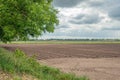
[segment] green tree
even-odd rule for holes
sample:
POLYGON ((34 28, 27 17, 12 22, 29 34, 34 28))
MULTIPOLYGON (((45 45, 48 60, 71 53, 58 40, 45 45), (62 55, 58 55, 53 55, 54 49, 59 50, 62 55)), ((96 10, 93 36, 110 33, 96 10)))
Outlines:
POLYGON ((53 32, 55 27, 53 26, 58 25, 59 20, 58 22, 57 13, 58 12, 52 5, 52 1, 54 0, 0 0, 0 40, 4 42, 7 42, 13 40, 13 39, 24 40, 28 39, 30 36, 34 37, 38 37, 40 35, 45 32, 53 32))

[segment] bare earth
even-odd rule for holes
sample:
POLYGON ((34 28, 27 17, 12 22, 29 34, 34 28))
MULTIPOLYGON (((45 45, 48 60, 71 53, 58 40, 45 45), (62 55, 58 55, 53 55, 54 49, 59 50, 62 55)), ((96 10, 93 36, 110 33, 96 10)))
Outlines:
POLYGON ((37 55, 37 59, 42 63, 51 66, 53 66, 60 69, 65 72, 72 72, 78 75, 84 75, 89 77, 90 79, 91 80, 120 80, 120 44, 9 44, 5 45, 5 44, 1 46, 9 50, 13 51, 17 48, 21 49, 24 51, 30 56, 34 54, 37 55))

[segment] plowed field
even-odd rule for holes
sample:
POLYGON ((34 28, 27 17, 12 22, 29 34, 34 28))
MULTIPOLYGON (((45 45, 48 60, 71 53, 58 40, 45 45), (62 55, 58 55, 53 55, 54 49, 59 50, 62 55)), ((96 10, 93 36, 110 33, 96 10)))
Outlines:
POLYGON ((6 45, 1 45, 5 48, 11 51, 13 51, 17 48, 21 49, 27 53, 27 54, 31 56, 32 55, 34 54, 37 55, 39 60, 41 59, 45 59, 60 58, 69 58, 67 57, 71 58, 69 57, 74 58, 72 57, 77 58, 105 58, 120 57, 120 44, 8 44, 6 45))
POLYGON ((36 56, 37 54, 37 59, 44 64, 51 66, 57 67, 58 68, 65 72, 72 72, 78 75, 85 75, 89 77, 90 79, 91 80, 120 80, 120 44, 2 44, 1 46, 11 51, 13 51, 17 48, 18 48, 26 52, 26 54, 30 56, 35 54, 36 56))

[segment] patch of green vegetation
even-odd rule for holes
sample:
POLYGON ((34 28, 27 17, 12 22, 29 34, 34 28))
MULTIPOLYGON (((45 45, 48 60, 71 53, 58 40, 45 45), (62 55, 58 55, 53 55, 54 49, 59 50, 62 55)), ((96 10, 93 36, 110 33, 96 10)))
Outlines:
MULTIPOLYGON (((49 41, 14 41, 10 43, 7 44, 120 44, 120 41, 111 41, 113 40, 107 41, 62 41, 53 40, 49 41)), ((1 45, 3 43, 1 42, 0 42, 1 45)))
POLYGON ((37 78, 39 79, 37 80, 89 80, 85 77, 77 77, 77 76, 73 74, 69 74, 61 72, 59 69, 53 68, 39 64, 35 58, 33 57, 29 57, 25 55, 25 53, 18 49, 13 53, 6 50, 2 48, 0 48, 0 69, 6 72, 8 72, 14 74, 26 74, 31 75, 37 78))

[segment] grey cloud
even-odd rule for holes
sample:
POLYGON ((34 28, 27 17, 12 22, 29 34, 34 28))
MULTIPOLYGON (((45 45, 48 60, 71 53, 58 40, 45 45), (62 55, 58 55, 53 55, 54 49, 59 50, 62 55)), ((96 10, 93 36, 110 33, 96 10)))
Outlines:
POLYGON ((82 19, 85 15, 86 14, 82 14, 78 15, 72 19, 78 19, 76 20, 82 19))
POLYGON ((63 24, 64 25, 60 25, 55 28, 58 29, 65 28, 63 29, 69 28, 69 25, 65 24, 67 25, 63 24))
POLYGON ((108 16, 113 19, 116 20, 120 20, 120 0, 104 0, 104 6, 101 7, 101 9, 107 13, 108 13, 108 16))
MULTIPOLYGON (((60 25, 55 29, 55 33, 49 34, 46 35, 53 37, 53 36, 57 37, 56 36, 60 37, 61 36, 65 36, 67 38, 66 36, 73 37, 79 37, 96 38, 120 38, 120 25, 118 22, 120 22, 115 20, 120 20, 120 0, 54 0, 54 6, 62 11, 63 13, 58 16, 61 21, 60 25), (79 8, 85 10, 89 12, 89 10, 91 10, 89 14, 91 15, 85 15, 88 13, 84 14, 81 14, 75 17, 74 18, 70 16, 66 17, 67 13, 64 12, 64 10, 71 10, 68 8, 72 8, 73 7, 78 9, 79 8), (97 27, 95 33, 94 31, 92 32, 91 30, 94 30, 95 25, 98 25, 100 29, 97 30, 97 27), (103 22, 107 20, 105 19, 110 19, 111 17, 111 22, 103 22), (89 26, 93 26, 90 24, 95 24, 94 27, 86 27, 89 26), (73 27, 74 27, 74 29, 70 28, 69 25, 73 27), (101 18, 100 16, 101 16, 105 16, 105 18, 101 18), (101 15, 99 16, 97 13, 97 12, 101 15), (115 35, 118 34, 119 34, 119 35, 115 35), (65 18, 65 22, 64 20, 65 18), (82 25, 80 25, 81 23, 82 25), (78 27, 79 25, 80 27, 78 27), (82 27, 80 26, 84 26, 82 27), (96 12, 96 15, 95 13, 96 12), (97 24, 98 23, 100 24, 97 24), (67 31, 64 31, 65 30, 67 31)), ((77 12, 77 14, 72 14, 74 15, 76 15, 80 12, 77 12)))
POLYGON ((82 15, 84 14, 80 15, 77 16, 73 19, 69 21, 70 23, 75 24, 92 24, 99 23, 101 21, 101 17, 100 19, 99 15, 93 15, 95 14, 91 15, 82 15))
POLYGON ((120 31, 120 26, 116 27, 114 27, 104 28, 101 30, 109 30, 112 31, 110 30, 116 31, 120 31))
POLYGON ((88 1, 87 4, 92 7, 102 7, 105 3, 104 2, 99 0, 100 1, 95 1, 97 0, 93 1, 88 1))
POLYGON ((53 3, 54 6, 59 7, 67 7, 67 8, 76 6, 78 4, 81 2, 86 1, 84 0, 54 0, 53 3))
POLYGON ((110 9, 108 13, 109 16, 114 19, 119 20, 120 20, 120 5, 119 5, 117 6, 116 6, 110 9))

